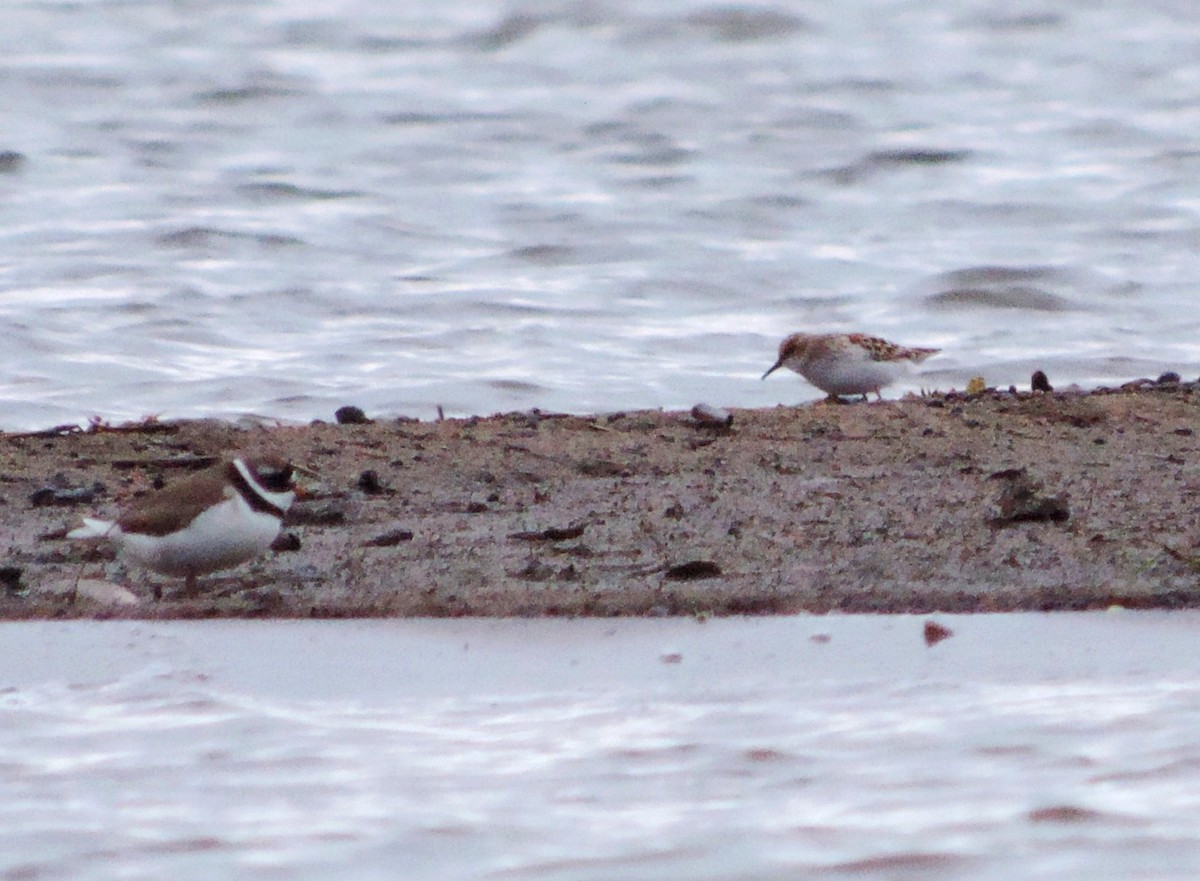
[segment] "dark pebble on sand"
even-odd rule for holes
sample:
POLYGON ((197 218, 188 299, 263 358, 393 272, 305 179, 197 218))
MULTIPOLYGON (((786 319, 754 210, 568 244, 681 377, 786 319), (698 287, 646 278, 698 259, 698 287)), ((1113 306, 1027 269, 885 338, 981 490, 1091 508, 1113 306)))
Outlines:
POLYGON ((367 495, 373 495, 388 494, 393 491, 384 485, 380 480, 377 472, 373 470, 366 470, 361 473, 357 482, 358 488, 367 495))
POLYGON ((565 527, 552 527, 538 531, 525 531, 514 533, 510 537, 515 539, 527 541, 552 541, 550 542, 569 540, 582 536, 585 530, 584 525, 565 527))
POLYGON ((0 566, 0 584, 8 593, 13 594, 21 592, 22 588, 20 583, 23 572, 21 568, 14 566, 0 566))
POLYGON ((694 406, 690 412, 693 422, 697 427, 717 429, 728 429, 732 426, 734 417, 730 411, 703 403, 694 406))
POLYGON ((356 406, 348 405, 338 408, 335 412, 335 418, 338 424, 369 424, 373 421, 368 418, 363 410, 356 406))
POLYGON ((405 529, 396 529, 377 536, 364 542, 364 546, 379 547, 391 547, 413 539, 414 534, 411 530, 405 529))
POLYGON ((301 541, 298 535, 291 532, 282 533, 271 543, 271 549, 277 553, 286 552, 293 552, 301 550, 301 541))
POLYGON ((695 560, 671 566, 666 570, 664 576, 667 580, 678 581, 688 581, 719 577, 722 572, 716 563, 706 560, 695 560))
POLYGON ((1039 392, 1052 392, 1053 388, 1051 385, 1045 372, 1041 370, 1037 370, 1032 374, 1031 381, 1031 385, 1032 391, 1039 392))
MULTIPOLYGON (((97 486, 70 489, 49 487, 41 488, 33 492, 29 497, 30 504, 34 507, 55 506, 73 506, 83 504, 90 504, 94 502, 98 493, 97 486)), ((100 492, 104 491, 101 486, 100 492)))
POLYGON ((1155 382, 1160 385, 1167 384, 1178 384, 1181 382, 1181 378, 1179 374, 1172 371, 1162 373, 1155 382))

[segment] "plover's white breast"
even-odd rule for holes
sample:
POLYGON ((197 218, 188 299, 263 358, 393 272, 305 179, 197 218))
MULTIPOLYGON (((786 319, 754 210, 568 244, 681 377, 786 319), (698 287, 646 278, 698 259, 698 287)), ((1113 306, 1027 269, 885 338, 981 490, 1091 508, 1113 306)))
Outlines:
POLYGON ((134 563, 167 575, 183 576, 212 572, 233 567, 266 551, 279 533, 281 521, 273 515, 254 511, 239 494, 203 511, 182 530, 161 536, 122 532, 111 536, 134 563))

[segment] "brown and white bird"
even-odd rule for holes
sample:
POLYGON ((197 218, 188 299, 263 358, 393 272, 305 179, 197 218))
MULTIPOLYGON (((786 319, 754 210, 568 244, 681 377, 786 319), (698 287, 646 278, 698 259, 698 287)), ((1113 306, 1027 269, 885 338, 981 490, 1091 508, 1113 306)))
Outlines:
POLYGON ((817 334, 795 333, 785 338, 780 345, 778 358, 774 365, 764 373, 763 379, 781 367, 786 367, 799 374, 833 399, 848 395, 861 395, 865 398, 868 392, 873 392, 882 400, 881 389, 895 381, 914 364, 938 353, 940 349, 903 347, 880 338, 857 333, 845 334, 817 334))
POLYGON ((121 512, 115 522, 84 517, 84 525, 68 533, 68 539, 109 538, 116 546, 121 556, 137 566, 167 575, 185 577, 189 591, 195 586, 195 577, 236 566, 267 551, 279 532, 283 518, 296 496, 293 465, 270 457, 257 459, 233 458, 161 489, 121 512))

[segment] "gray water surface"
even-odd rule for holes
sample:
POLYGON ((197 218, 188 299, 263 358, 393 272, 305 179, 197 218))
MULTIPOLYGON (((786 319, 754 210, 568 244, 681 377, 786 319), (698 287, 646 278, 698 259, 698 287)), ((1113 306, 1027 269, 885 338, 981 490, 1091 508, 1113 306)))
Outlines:
POLYGON ((1044 368, 1056 385, 1113 383, 1168 370, 1200 375, 1200 182, 1200 33, 1190 9, 1173 2, 1043 5, 866 0, 837 4, 662 2, 351 3, 23 0, 6 6, 0 45, 0 237, 0 427, 12 430, 87 419, 259 414, 288 419, 329 418, 335 407, 353 402, 378 415, 476 414, 531 407, 584 413, 638 407, 796 403, 819 395, 791 374, 759 382, 781 336, 793 330, 860 330, 946 351, 893 395, 920 387, 961 388, 975 374, 1004 387, 1044 368))
POLYGON ((0 691, 0 879, 144 879, 594 879, 863 878, 867 879, 1194 878, 1200 869, 1200 659, 1196 613, 1122 613, 939 617, 954 635, 930 648, 922 640, 923 618, 904 616, 683 620, 110 623, 6 624, 0 691))

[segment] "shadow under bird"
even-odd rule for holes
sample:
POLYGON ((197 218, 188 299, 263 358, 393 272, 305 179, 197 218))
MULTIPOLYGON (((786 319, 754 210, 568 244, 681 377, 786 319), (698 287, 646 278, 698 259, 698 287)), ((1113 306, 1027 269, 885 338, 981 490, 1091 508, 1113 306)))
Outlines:
POLYGON ((799 374, 835 401, 842 396, 861 395, 864 399, 872 391, 881 400, 881 389, 893 383, 916 364, 939 352, 939 349, 904 347, 880 338, 859 333, 841 334, 819 334, 793 333, 781 341, 777 360, 763 375, 763 379, 783 366, 799 374))
POLYGON ((156 491, 122 511, 115 521, 84 518, 84 525, 68 533, 68 539, 107 539, 114 543, 121 557, 135 565, 161 574, 186 578, 188 591, 194 588, 196 577, 236 566, 264 553, 278 535, 283 518, 296 497, 293 464, 271 457, 251 459, 236 457, 156 491))

